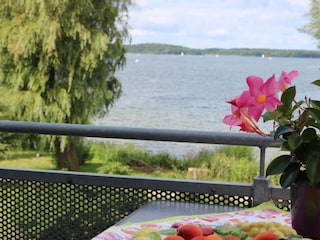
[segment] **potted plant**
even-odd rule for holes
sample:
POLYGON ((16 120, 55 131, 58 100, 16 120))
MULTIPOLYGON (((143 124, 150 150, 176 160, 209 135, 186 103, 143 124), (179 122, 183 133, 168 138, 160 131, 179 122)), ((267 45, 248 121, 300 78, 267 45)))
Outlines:
MULTIPOLYGON (((283 72, 277 81, 274 74, 264 82, 262 78, 255 76, 251 76, 247 77, 248 90, 245 90, 241 95, 230 100, 232 114, 225 116, 223 122, 231 126, 236 126, 240 127, 240 131, 250 132, 254 132, 264 136, 273 136, 276 141, 281 141, 281 148, 284 152, 271 161, 268 166, 266 172, 266 176, 280 174, 280 185, 284 188, 291 187, 291 205, 292 225, 300 235, 314 239, 320 239, 320 139, 319 135, 320 129, 320 101, 306 97, 300 100, 296 100, 296 87, 291 85, 292 79, 298 76, 298 71, 294 70, 288 73, 283 72), (261 118, 265 121, 274 121, 274 127, 270 133, 266 133, 258 126, 258 122, 261 118)), ((320 79, 311 83, 320 87, 320 79)))

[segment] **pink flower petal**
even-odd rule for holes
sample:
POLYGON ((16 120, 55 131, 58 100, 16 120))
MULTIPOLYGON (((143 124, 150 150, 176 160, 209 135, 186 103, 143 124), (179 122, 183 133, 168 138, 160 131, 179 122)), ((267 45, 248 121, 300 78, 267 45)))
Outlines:
POLYGON ((287 77, 288 77, 289 80, 290 78, 290 82, 291 84, 291 80, 294 78, 299 76, 299 72, 296 70, 292 70, 292 71, 288 73, 287 77))
POLYGON ((263 79, 261 77, 255 76, 250 76, 248 77, 247 78, 247 85, 249 86, 249 90, 252 96, 257 96, 261 91, 261 89, 263 85, 263 79))
POLYGON ((249 107, 248 115, 254 119, 256 121, 258 121, 260 118, 262 114, 264 109, 264 105, 260 104, 258 105, 256 105, 250 108, 249 107))
POLYGON ((276 80, 274 75, 271 77, 263 84, 262 91, 268 96, 277 94, 279 91, 278 84, 276 80))
POLYGON ((223 123, 224 123, 231 126, 237 126, 242 123, 241 119, 237 118, 235 115, 231 114, 232 115, 226 115, 223 119, 223 123))
POLYGON ((287 74, 284 71, 282 72, 278 82, 279 88, 282 92, 283 91, 291 84, 292 79, 298 76, 299 74, 300 73, 296 70, 293 70, 287 74))
POLYGON ((241 108, 243 107, 247 107, 251 106, 254 102, 255 101, 253 97, 252 96, 249 91, 244 91, 236 100, 236 105, 241 108))
POLYGON ((282 105, 282 103, 278 98, 274 97, 269 97, 265 104, 264 105, 267 111, 271 112, 275 110, 276 108, 276 106, 281 105, 282 105))

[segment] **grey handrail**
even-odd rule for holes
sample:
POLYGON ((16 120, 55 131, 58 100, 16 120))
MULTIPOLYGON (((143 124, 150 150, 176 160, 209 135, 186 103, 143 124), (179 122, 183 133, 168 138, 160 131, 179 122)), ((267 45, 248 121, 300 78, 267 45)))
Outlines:
POLYGON ((161 141, 180 142, 216 144, 238 145, 249 146, 255 146, 264 148, 267 147, 276 147, 279 145, 270 137, 264 137, 254 134, 244 133, 222 132, 209 131, 187 130, 160 129, 144 128, 139 128, 121 127, 81 124, 48 123, 46 122, 28 122, 16 121, 0 120, 0 132, 30 133, 58 135, 67 135, 87 137, 110 138, 124 139, 147 140, 161 141))
POLYGON ((194 143, 217 144, 251 146, 255 146, 260 148, 260 163, 259 176, 264 176, 265 164, 265 149, 269 147, 279 147, 279 143, 275 142, 273 138, 269 137, 263 137, 256 134, 245 133, 223 132, 210 131, 188 130, 163 129, 141 128, 120 127, 82 124, 49 123, 47 122, 30 122, 16 121, 0 120, 0 131, 3 132, 26 133, 38 134, 65 135, 87 137, 122 139, 144 140, 163 141, 177 142, 194 143))

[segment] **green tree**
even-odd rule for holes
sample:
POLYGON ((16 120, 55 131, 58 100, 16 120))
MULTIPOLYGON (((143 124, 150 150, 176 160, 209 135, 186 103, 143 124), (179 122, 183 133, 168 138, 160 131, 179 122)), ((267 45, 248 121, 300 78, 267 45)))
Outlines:
MULTIPOLYGON (((320 0, 311 0, 310 4, 310 8, 308 13, 305 15, 310 18, 310 22, 306 24, 300 29, 301 31, 310 35, 316 39, 320 41, 320 0)), ((319 42, 318 47, 320 47, 320 43, 319 42)))
MULTIPOLYGON (((1 114, 1 118, 26 121, 85 124, 91 122, 93 118, 100 114, 105 114, 114 101, 121 93, 121 84, 114 74, 125 62, 123 41, 128 37, 128 7, 132 4, 131 0, 2 0, 0 8, 0 91, 2 98, 2 104, 6 106, 6 111, 1 114)), ((38 145, 55 151, 58 161, 58 167, 77 170, 79 166, 78 150, 83 144, 83 139, 70 137, 46 136, 29 136, 28 140, 38 145)))

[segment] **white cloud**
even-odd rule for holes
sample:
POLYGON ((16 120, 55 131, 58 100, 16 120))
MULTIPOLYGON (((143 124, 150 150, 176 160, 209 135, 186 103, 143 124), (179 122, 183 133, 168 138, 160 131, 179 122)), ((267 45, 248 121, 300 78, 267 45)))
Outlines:
POLYGON ((134 29, 130 30, 130 33, 132 36, 141 37, 155 36, 156 34, 155 32, 149 31, 138 29, 134 29))
POLYGON ((201 48, 221 47, 226 48, 238 47, 267 48, 316 49, 316 43, 310 36, 299 32, 298 28, 302 27, 308 20, 304 15, 308 10, 309 6, 309 0, 266 0, 262 1, 254 0, 203 0, 199 1, 189 0, 136 0, 137 6, 130 9, 130 16, 129 23, 132 28, 130 32, 132 36, 132 43, 141 43, 150 42, 169 43, 188 47, 201 48))
POLYGON ((208 30, 208 32, 207 32, 209 37, 222 36, 224 36, 228 34, 228 31, 226 29, 220 28, 221 29, 216 29, 208 30))

